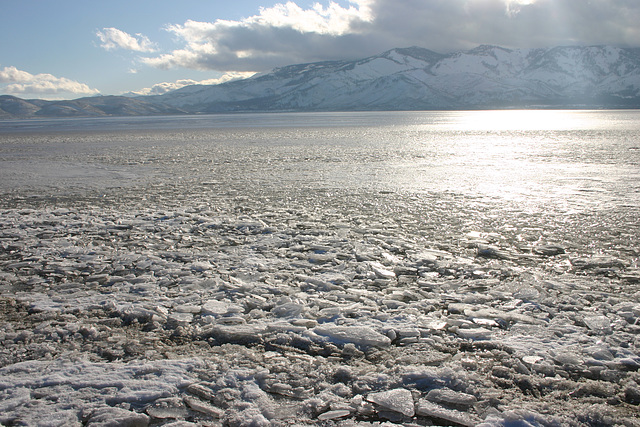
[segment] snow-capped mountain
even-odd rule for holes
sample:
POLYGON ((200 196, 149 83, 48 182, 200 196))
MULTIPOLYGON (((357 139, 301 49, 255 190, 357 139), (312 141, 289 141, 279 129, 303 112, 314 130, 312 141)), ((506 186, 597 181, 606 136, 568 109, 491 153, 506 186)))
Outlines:
POLYGON ((96 97, 67 101, 24 100, 8 96, 0 96, 0 118, 31 117, 176 114, 251 111, 330 111, 353 110, 409 110, 548 107, 569 108, 640 108, 640 48, 629 49, 606 46, 514 49, 482 45, 470 51, 442 54, 418 47, 393 49, 375 56, 353 61, 330 61, 286 66, 248 79, 208 86, 200 85, 189 86, 158 96, 122 97, 96 97))
POLYGON ((212 86, 190 86, 159 96, 143 98, 149 101, 159 102, 191 112, 261 111, 295 110, 310 111, 335 110, 392 110, 530 107, 552 106, 559 107, 640 107, 640 49, 626 49, 607 46, 579 47, 559 47, 539 49, 507 49, 495 46, 481 46, 470 51, 444 54, 417 47, 394 49, 375 56, 353 61, 332 61, 287 66, 244 80, 212 86))

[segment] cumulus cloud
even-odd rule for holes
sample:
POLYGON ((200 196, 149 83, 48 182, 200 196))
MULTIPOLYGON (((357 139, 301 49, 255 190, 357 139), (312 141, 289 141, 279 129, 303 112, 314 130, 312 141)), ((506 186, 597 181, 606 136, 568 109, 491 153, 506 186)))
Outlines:
POLYGON ((170 91, 182 88, 183 87, 191 85, 214 85, 223 83, 234 80, 242 79, 250 77, 255 74, 252 72, 230 72, 218 78, 212 79, 207 79, 198 81, 190 79, 183 79, 172 82, 165 82, 156 84, 149 88, 146 88, 130 93, 132 95, 161 95, 170 91))
POLYGON ((133 36, 121 30, 111 27, 109 28, 105 28, 95 33, 101 42, 101 46, 107 50, 120 49, 130 50, 140 52, 153 52, 156 50, 154 44, 145 36, 141 34, 137 34, 133 36))
POLYGON ((182 67, 201 70, 236 71, 264 71, 274 67, 295 63, 362 57, 396 47, 421 46, 442 52, 469 49, 481 44, 494 44, 506 47, 542 47, 572 44, 590 44, 637 45, 640 38, 640 2, 629 0, 592 0, 588 2, 571 0, 351 0, 346 7, 332 1, 325 6, 317 3, 307 10, 292 1, 259 10, 259 14, 238 21, 220 20, 205 22, 190 20, 182 24, 168 26, 167 30, 184 43, 182 47, 171 52, 141 59, 144 63, 160 68, 182 67))
POLYGON ((352 0, 348 8, 332 2, 326 7, 318 3, 309 9, 304 9, 291 1, 268 8, 261 8, 259 14, 240 21, 218 20, 214 22, 202 22, 190 20, 180 25, 170 25, 167 30, 183 41, 185 46, 168 54, 142 59, 146 63, 160 68, 181 67, 205 70, 261 71, 276 66, 303 60, 321 60, 328 57, 343 56, 350 56, 356 53, 359 47, 357 42, 342 43, 360 32, 360 28, 372 20, 371 0, 352 0))
POLYGON ((38 74, 34 75, 25 71, 19 70, 15 67, 11 66, 0 70, 0 84, 4 93, 17 95, 28 94, 61 94, 86 95, 94 95, 100 92, 96 89, 92 89, 88 85, 72 80, 65 78, 56 77, 50 74, 38 74))

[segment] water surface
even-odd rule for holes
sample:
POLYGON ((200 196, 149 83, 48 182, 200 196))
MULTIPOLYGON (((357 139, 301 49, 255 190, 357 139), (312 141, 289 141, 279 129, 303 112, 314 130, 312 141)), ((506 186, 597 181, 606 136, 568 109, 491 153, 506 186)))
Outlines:
POLYGON ((382 191, 449 192, 495 198, 516 199, 529 204, 562 203, 579 209, 613 205, 638 205, 640 188, 640 111, 550 111, 404 112, 243 114, 177 117, 96 118, 14 121, 0 122, 0 186, 5 191, 36 192, 49 191, 97 191, 117 187, 140 187, 178 181, 192 185, 216 183, 222 187, 248 193, 290 188, 368 188, 382 191))

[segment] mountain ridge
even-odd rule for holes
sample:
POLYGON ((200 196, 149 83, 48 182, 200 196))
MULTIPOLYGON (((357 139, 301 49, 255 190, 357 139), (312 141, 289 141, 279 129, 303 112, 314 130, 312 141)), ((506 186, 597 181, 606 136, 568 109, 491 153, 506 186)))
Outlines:
POLYGON ((5 95, 0 98, 0 118, 74 116, 228 113, 233 112, 301 111, 428 110, 441 109, 542 108, 640 108, 640 48, 622 48, 610 46, 557 46, 548 48, 512 49, 490 45, 480 45, 474 49, 444 54, 416 46, 392 49, 369 57, 353 60, 338 60, 288 65, 249 78, 216 85, 191 85, 161 95, 130 97, 94 97, 68 101, 23 100, 5 95))
POLYGON ((440 54, 420 47, 398 48, 365 58, 352 61, 329 61, 286 66, 248 79, 219 85, 184 88, 159 96, 154 99, 193 112, 371 110, 454 109, 540 107, 590 107, 595 108, 640 107, 640 50, 601 46, 575 47, 571 46, 531 49, 509 49, 497 46, 482 45, 468 51, 440 54))

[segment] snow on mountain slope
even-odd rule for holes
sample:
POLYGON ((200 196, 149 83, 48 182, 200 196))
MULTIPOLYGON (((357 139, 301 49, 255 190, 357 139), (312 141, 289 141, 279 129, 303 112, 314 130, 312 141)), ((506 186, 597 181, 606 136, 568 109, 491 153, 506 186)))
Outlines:
POLYGON ((547 105, 554 106, 588 106, 597 107, 640 106, 640 50, 605 46, 583 47, 557 47, 545 49, 510 49, 484 45, 469 51, 443 55, 418 47, 391 50, 375 56, 354 61, 331 61, 287 66, 244 80, 213 86, 189 86, 161 96, 144 98, 193 112, 308 110, 357 110, 518 107, 547 105))

